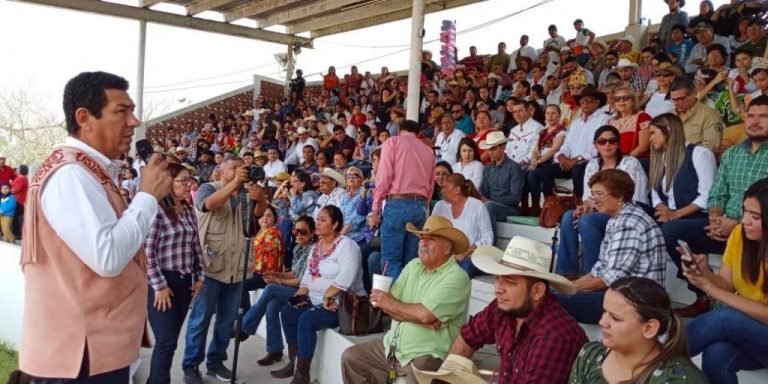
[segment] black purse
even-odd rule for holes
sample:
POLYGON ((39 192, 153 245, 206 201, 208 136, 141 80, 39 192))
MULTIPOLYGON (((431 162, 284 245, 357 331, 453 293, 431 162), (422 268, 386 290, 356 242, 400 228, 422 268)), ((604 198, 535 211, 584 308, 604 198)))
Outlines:
POLYGON ((339 332, 344 335, 362 336, 374 333, 380 333, 384 330, 382 321, 383 311, 379 308, 375 308, 371 304, 368 296, 362 295, 357 295, 353 292, 346 291, 340 297, 338 312, 339 320, 339 332))

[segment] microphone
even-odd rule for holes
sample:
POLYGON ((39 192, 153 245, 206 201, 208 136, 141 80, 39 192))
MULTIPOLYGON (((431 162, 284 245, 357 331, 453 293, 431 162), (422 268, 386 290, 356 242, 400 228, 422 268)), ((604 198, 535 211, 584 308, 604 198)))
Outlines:
MULTIPOLYGON (((150 159, 154 151, 153 147, 149 141, 145 139, 143 139, 136 142, 136 149, 139 157, 147 164, 149 164, 150 159)), ((175 204, 175 199, 170 193, 162 199, 160 203, 164 208, 168 209, 172 208, 175 204)))

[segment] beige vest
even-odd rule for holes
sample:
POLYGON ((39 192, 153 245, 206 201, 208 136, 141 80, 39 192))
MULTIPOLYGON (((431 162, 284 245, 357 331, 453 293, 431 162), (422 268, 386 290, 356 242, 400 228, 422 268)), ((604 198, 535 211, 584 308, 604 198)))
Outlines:
POLYGON ((101 277, 83 263, 55 232, 47 220, 41 207, 41 187, 60 166, 73 163, 88 169, 104 188, 114 212, 120 217, 126 206, 116 186, 99 163, 83 152, 67 146, 55 150, 40 167, 31 181, 25 215, 21 261, 25 279, 25 301, 19 362, 21 370, 33 376, 52 378, 75 378, 80 370, 87 341, 91 376, 125 367, 137 359, 145 332, 147 309, 146 259, 142 248, 118 277, 101 277))
MULTIPOLYGON (((205 277, 214 279, 224 283, 236 283, 242 281, 244 244, 243 225, 239 210, 239 203, 234 210, 228 200, 219 210, 204 212, 196 210, 200 240, 203 251, 205 277)), ((211 183, 218 191, 225 185, 220 182, 211 183)))

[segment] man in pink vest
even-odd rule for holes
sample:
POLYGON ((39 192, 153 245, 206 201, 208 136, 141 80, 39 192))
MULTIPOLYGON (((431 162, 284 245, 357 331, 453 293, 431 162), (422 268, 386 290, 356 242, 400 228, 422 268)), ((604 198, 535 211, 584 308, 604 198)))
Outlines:
POLYGON ((25 304, 19 362, 21 370, 36 378, 35 383, 129 383, 129 365, 137 359, 142 342, 146 341, 147 291, 146 262, 142 246, 158 209, 158 200, 167 195, 173 182, 160 155, 154 155, 143 169, 137 194, 129 206, 121 196, 117 185, 120 156, 130 150, 134 130, 140 123, 133 113, 134 104, 127 92, 128 84, 124 78, 102 72, 85 72, 71 79, 65 87, 63 101, 68 136, 62 146, 57 146, 36 172, 29 187, 21 262, 25 278, 25 304))

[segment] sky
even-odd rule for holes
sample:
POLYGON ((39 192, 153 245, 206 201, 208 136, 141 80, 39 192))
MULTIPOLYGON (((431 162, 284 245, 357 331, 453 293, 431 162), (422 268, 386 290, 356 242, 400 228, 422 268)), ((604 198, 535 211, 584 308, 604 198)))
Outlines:
MULTIPOLYGON (((4 53, 0 66, 0 89, 28 89, 43 96, 53 109, 60 109, 61 93, 67 80, 82 71, 102 70, 121 75, 129 80, 134 92, 137 77, 139 21, 131 20, 10 1, 0 1, 0 51, 4 53)), ((176 110, 252 83, 253 74, 277 78, 285 77, 272 55, 286 51, 285 46, 253 40, 149 23, 147 29, 145 76, 145 105, 154 104, 156 108, 176 110)), ((552 0, 538 7, 468 33, 462 31, 519 11, 541 2, 543 0, 489 0, 475 4, 427 15, 425 19, 425 42, 438 37, 442 20, 455 20, 458 33, 457 43, 460 58, 468 54, 469 45, 476 45, 480 53, 495 53, 497 42, 506 41, 509 53, 518 47, 520 34, 528 34, 532 45, 538 48, 547 37, 547 26, 554 23, 566 40, 574 37, 573 20, 578 17, 599 36, 623 31, 628 22, 628 0, 552 0)), ((392 71, 407 69, 411 20, 407 19, 361 30, 314 39, 314 49, 305 49, 297 56, 297 66, 307 75, 324 73, 330 65, 335 65, 339 74, 348 74, 350 65, 356 64, 361 72, 378 73, 384 64, 392 71)), ((651 23, 658 23, 668 10, 663 0, 644 0, 643 15, 651 23)), ((691 16, 698 14, 698 1, 689 1, 684 9, 691 16)), ((153 8, 180 14, 184 8, 161 4, 153 8)), ((425 45, 439 60, 439 41, 425 45)), ((138 0, 115 0, 127 4, 136 4, 138 0)), ((308 81, 318 80, 320 75, 308 76, 308 81)), ((714 0, 716 7, 728 0, 714 0)), ((216 13, 203 16, 216 18, 216 13)), ((281 27, 270 28, 280 32, 281 27)))

